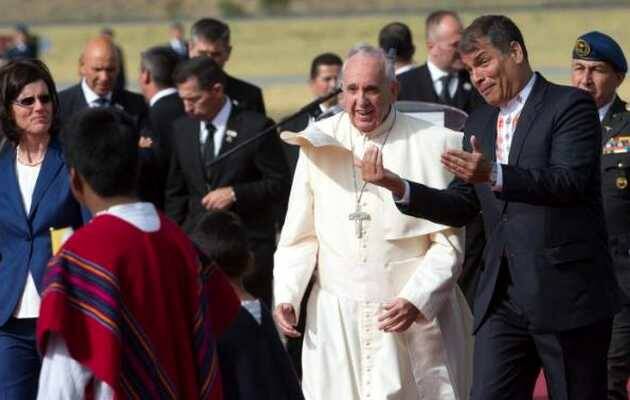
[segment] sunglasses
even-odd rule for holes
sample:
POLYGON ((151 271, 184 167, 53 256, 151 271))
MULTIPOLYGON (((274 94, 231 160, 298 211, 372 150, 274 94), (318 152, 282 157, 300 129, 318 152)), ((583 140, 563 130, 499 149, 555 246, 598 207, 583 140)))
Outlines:
POLYGON ((24 107, 30 107, 34 105, 37 99, 42 104, 49 104, 52 100, 52 96, 49 94, 43 94, 45 95, 33 96, 25 97, 21 99, 16 99, 13 103, 19 106, 24 107))

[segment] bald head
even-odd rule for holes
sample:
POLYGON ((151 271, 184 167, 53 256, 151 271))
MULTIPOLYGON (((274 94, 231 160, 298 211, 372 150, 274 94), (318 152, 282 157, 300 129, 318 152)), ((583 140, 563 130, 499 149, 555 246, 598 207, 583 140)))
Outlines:
POLYGON ((430 15, 427 19, 426 26, 426 42, 429 60, 439 68, 445 71, 457 71, 463 68, 457 49, 463 30, 462 24, 457 14, 449 11, 440 11, 430 15))
POLYGON ((116 48, 111 40, 105 37, 98 37, 88 41, 81 55, 79 65, 79 70, 81 75, 85 80, 90 89, 103 98, 112 92, 119 69, 119 62, 116 48))

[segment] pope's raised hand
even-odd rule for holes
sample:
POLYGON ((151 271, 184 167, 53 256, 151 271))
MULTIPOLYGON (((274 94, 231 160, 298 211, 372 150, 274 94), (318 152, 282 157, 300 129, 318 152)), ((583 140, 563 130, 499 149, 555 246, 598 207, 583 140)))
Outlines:
POLYGON ((296 338, 301 336, 300 332, 295 329, 297 322, 295 311, 292 305, 287 303, 282 303, 277 305, 274 311, 274 316, 278 326, 280 330, 285 336, 289 337, 296 338))
POLYGON ((442 154, 441 159, 442 163, 446 169, 467 183, 485 183, 490 181, 491 164, 481 151, 481 148, 476 136, 472 135, 470 140, 472 149, 472 152, 461 150, 455 150, 451 149, 442 154))
POLYGON ((366 149, 362 160, 356 159, 354 161, 355 166, 361 170, 361 176, 363 181, 379 186, 383 187, 393 192, 396 197, 401 197, 404 195, 405 187, 404 183, 400 177, 394 173, 384 168, 383 164, 382 153, 377 147, 372 145, 366 149))

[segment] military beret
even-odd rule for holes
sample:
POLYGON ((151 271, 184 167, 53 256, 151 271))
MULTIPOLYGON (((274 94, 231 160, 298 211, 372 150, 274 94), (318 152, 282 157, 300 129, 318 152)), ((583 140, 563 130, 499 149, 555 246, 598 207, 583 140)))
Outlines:
POLYGON ((608 62, 618 72, 627 73, 627 62, 625 57, 623 51, 616 41, 606 34, 597 31, 593 31, 580 36, 577 40, 573 49, 573 58, 594 61, 601 61, 608 62))

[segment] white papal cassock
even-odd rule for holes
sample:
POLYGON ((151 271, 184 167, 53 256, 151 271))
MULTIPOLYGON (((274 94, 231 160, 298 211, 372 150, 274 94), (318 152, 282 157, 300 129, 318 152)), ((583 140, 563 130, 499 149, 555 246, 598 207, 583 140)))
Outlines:
POLYGON ((350 149, 358 159, 370 143, 381 147, 385 167, 406 178, 437 188, 445 188, 453 177, 441 166, 440 156, 446 148, 461 148, 462 134, 392 111, 370 140, 352 126, 345 112, 312 125, 300 135, 282 134, 286 141, 302 145, 291 192, 288 211, 275 257, 274 278, 274 293, 276 304, 291 303, 299 314, 300 301, 312 276, 316 280, 308 302, 303 351, 303 389, 307 400, 398 399, 403 400, 468 399, 471 374, 472 341, 470 312, 456 284, 463 258, 461 230, 406 216, 398 211, 390 192, 370 184, 366 185, 360 200, 361 210, 370 214, 370 221, 363 221, 360 237, 355 233, 356 223, 348 218, 356 208, 356 201, 363 185, 360 170, 354 168, 350 149), (377 318, 383 305, 397 297, 405 298, 415 305, 426 319, 416 321, 405 333, 385 333, 378 330, 377 318))

